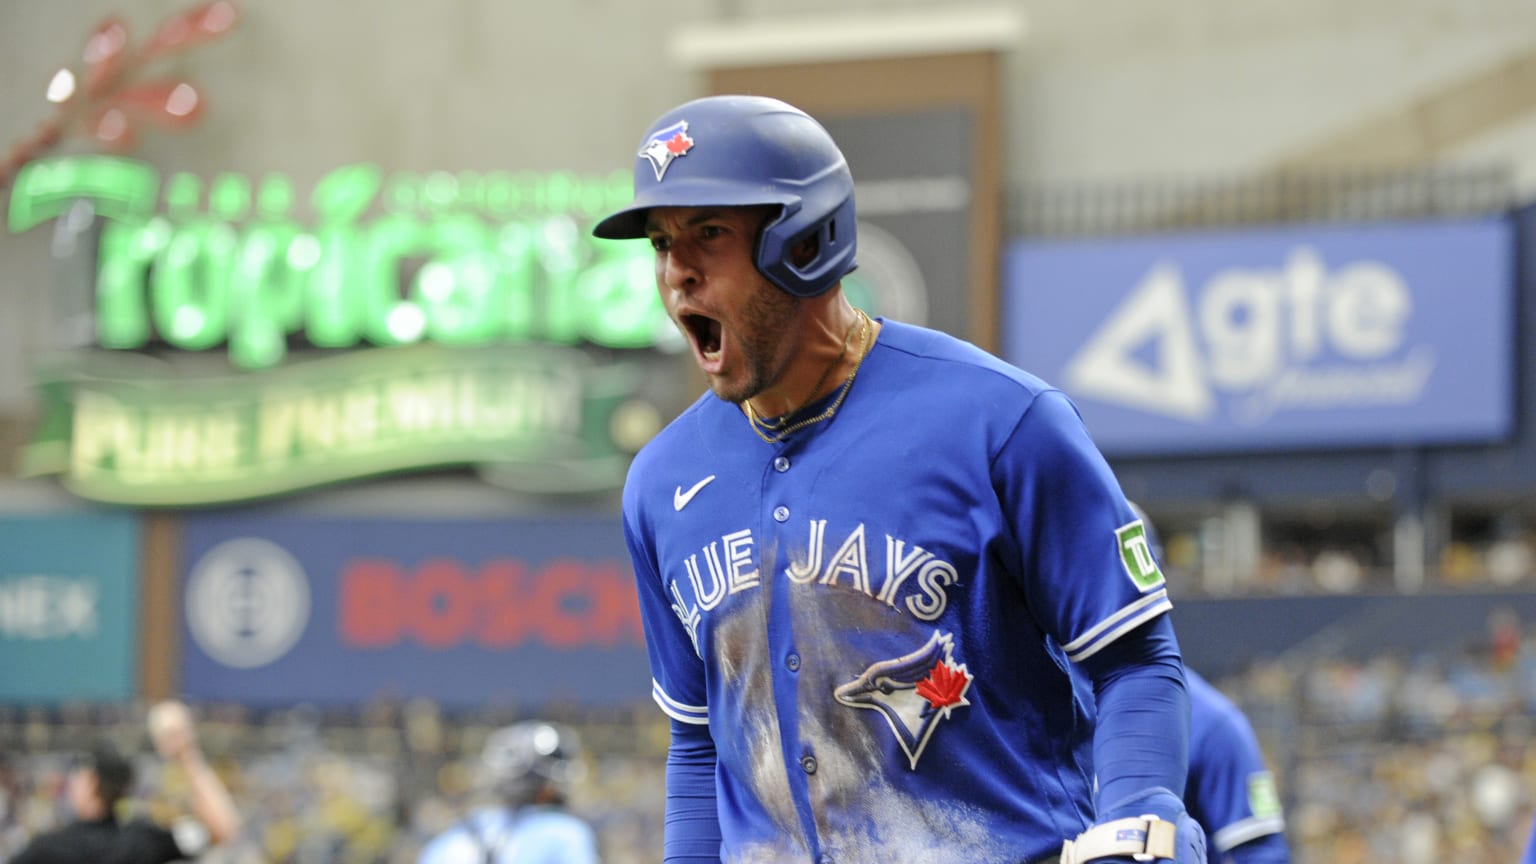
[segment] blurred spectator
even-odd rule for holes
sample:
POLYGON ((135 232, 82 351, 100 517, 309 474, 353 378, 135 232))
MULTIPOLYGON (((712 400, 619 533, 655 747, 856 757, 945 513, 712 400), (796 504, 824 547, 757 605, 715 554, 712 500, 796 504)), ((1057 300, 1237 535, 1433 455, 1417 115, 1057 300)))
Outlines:
POLYGON ((1359 561, 1347 551, 1335 548, 1328 548, 1319 553, 1314 560, 1312 566, 1315 582, 1326 593, 1352 593, 1361 589, 1364 579, 1364 571, 1359 561))
POLYGON ((1493 584, 1501 586, 1511 586, 1536 574, 1536 550, 1533 550, 1530 538, 1526 536, 1512 536, 1495 541, 1489 548, 1486 555, 1486 565, 1489 579, 1493 584))
POLYGON ((177 701, 155 705, 147 720, 156 751, 185 772, 191 805, 198 821, 185 820, 168 829, 143 818, 121 819, 118 806, 133 787, 134 767, 109 740, 99 740, 68 774, 67 794, 75 818, 69 824, 36 837, 12 860, 14 864, 72 864, 79 862, 109 861, 124 864, 155 864, 198 857, 211 846, 231 840, 239 831, 239 816, 229 792, 207 764, 197 743, 189 710, 177 701))

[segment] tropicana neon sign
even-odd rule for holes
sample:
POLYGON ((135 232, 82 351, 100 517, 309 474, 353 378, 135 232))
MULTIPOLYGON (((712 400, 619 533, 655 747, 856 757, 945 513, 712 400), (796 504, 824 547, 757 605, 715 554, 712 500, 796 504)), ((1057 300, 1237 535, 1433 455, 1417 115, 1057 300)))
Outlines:
POLYGON ((185 351, 203 351, 226 344, 231 364, 244 370, 271 367, 283 361, 292 335, 318 348, 345 349, 364 343, 387 347, 431 342, 452 347, 506 342, 588 343, 608 348, 662 348, 677 339, 653 288, 650 251, 645 245, 592 240, 579 220, 621 205, 629 196, 628 171, 590 178, 563 172, 386 174, 376 166, 361 164, 334 169, 317 182, 309 198, 315 226, 307 230, 293 218, 295 194, 288 178, 270 174, 256 186, 244 175, 220 174, 208 185, 191 173, 175 173, 164 186, 164 216, 154 212, 162 191, 158 171, 142 162, 107 156, 71 156, 32 162, 21 171, 12 190, 8 227, 20 233, 85 202, 102 221, 95 286, 96 338, 102 348, 134 350, 160 343, 185 351))

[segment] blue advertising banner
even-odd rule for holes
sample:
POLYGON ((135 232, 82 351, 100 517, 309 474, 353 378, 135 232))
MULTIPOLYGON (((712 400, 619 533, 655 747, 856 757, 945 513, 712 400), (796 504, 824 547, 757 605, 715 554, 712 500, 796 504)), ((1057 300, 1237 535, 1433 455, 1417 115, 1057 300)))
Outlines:
POLYGON ((635 588, 619 521, 616 517, 467 521, 418 521, 237 516, 190 514, 185 524, 183 689, 189 698, 271 706, 304 702, 347 705, 425 697, 451 708, 498 706, 533 709, 550 704, 614 705, 646 701, 651 690, 635 588))
POLYGON ((0 701, 20 703, 114 702, 133 698, 137 657, 139 531, 136 519, 126 514, 104 513, 72 515, 8 515, 0 519, 0 701))
POLYGON ((1014 243, 1004 255, 1004 358, 1059 386, 1076 402, 1096 442, 1109 456, 1350 446, 1392 446, 1497 440, 1511 433, 1513 412, 1514 316, 1511 225, 1502 219, 1416 223, 1297 227, 1091 241, 1014 243))

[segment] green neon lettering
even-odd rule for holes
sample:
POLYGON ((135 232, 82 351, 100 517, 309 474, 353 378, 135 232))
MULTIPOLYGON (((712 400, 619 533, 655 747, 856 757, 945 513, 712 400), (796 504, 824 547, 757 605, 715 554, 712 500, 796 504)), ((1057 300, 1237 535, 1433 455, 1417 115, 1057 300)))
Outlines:
POLYGON ((534 339, 536 315, 534 290, 537 247, 531 226, 521 222, 508 222, 500 227, 496 240, 495 256, 498 262, 498 295, 503 301, 503 335, 514 342, 534 339))
POLYGON ((400 276, 408 258, 421 256, 426 250, 429 235, 425 225, 411 216, 390 215, 373 222, 367 234, 356 270, 359 278, 353 284, 359 295, 364 335, 374 344, 384 346, 411 344, 421 340, 425 330, 425 317, 419 304, 401 297, 400 276))
POLYGON ((221 343, 227 332, 231 275, 235 258, 236 239, 233 229, 226 224, 205 220, 178 228, 170 243, 158 260, 151 276, 151 306, 156 329, 168 343, 183 350, 193 351, 205 350, 221 343))
POLYGON ((500 328, 499 314, 501 287, 496 277, 496 263, 491 251, 491 231, 481 220, 464 215, 454 215, 432 225, 431 241, 438 254, 418 271, 413 284, 412 297, 425 312, 426 335, 433 341, 453 345, 484 344, 495 340, 500 328))
POLYGON ((188 352, 226 344, 233 366, 266 369, 283 361, 290 336, 301 332, 314 347, 345 350, 360 343, 399 347, 424 340, 465 347, 501 341, 588 342, 612 348, 654 348, 668 331, 665 313, 653 288, 649 252, 641 244, 596 242, 585 233, 587 218, 628 198, 627 171, 589 178, 570 172, 436 172, 385 176, 376 165, 346 165, 323 176, 310 195, 316 226, 307 231, 292 219, 295 196, 288 179, 269 174, 255 190, 243 175, 222 173, 207 184, 188 172, 175 173, 163 185, 165 217, 152 215, 156 173, 139 163, 107 157, 69 157, 30 164, 12 198, 11 226, 31 227, 48 214, 65 214, 65 203, 85 196, 106 217, 98 251, 96 318, 100 345, 114 349, 140 349, 158 339, 188 352))
POLYGON ((318 253, 308 282, 306 330, 311 343, 324 348, 347 348, 356 344, 360 335, 362 311, 349 303, 348 280, 356 274, 360 236, 355 224, 372 204, 382 184, 381 172, 372 165, 353 165, 333 170, 318 183, 312 195, 312 206, 320 218, 316 234, 318 253))
POLYGON ((144 347, 150 336, 149 312, 146 303, 145 280, 152 263, 168 245, 172 232, 169 221, 156 217, 141 223, 108 222, 103 228, 98 248, 97 311, 98 340, 104 348, 130 350, 144 347))
POLYGON ((90 201, 99 215, 117 222, 141 221, 152 214, 159 187, 158 173, 150 166, 132 161, 100 156, 80 156, 38 161, 27 164, 18 174, 12 189, 8 221, 9 230, 14 233, 26 231, 46 220, 58 217, 78 200, 90 201))

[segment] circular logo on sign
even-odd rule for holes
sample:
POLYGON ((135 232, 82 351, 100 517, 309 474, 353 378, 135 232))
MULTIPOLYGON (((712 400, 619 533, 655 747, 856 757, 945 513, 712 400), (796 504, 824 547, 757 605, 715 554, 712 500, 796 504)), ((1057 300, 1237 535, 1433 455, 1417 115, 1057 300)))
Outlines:
POLYGON ((254 538, 242 538, 224 542, 207 552, 193 568, 187 588, 186 613, 191 635, 209 657, 229 667, 250 668, 266 665, 287 653, 305 629, 311 608, 307 578, 299 563, 284 549, 270 541, 254 538))
POLYGON ((857 269, 844 278, 844 288, 851 302, 864 308, 873 315, 883 315, 913 324, 927 324, 929 312, 928 289, 918 262, 906 245, 891 232, 870 223, 860 221, 857 225, 857 269))

